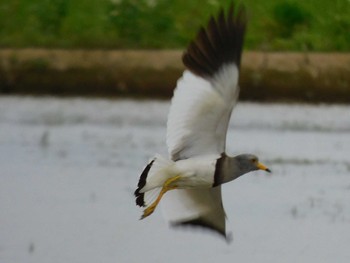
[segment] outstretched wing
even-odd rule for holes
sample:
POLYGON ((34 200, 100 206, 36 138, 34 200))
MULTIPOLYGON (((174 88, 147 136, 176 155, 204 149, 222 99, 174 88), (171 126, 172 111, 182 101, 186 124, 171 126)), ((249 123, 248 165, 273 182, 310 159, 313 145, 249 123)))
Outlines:
MULTIPOLYGON (((242 5, 236 9, 232 3, 226 16, 222 9, 217 18, 212 17, 206 28, 201 28, 195 40, 191 42, 183 56, 183 61, 187 69, 178 81, 171 104, 167 127, 167 142, 169 154, 174 161, 204 154, 220 154, 225 151, 226 138, 227 130, 232 110, 237 101, 239 92, 238 81, 241 56, 246 23, 246 12, 242 5)), ((165 215, 173 225, 198 225, 215 230, 225 236, 225 214, 222 204, 220 185, 215 188, 203 190, 174 190, 169 192, 163 202, 163 208, 165 215)))
POLYGON ((241 5, 236 15, 232 4, 226 17, 222 9, 217 19, 211 18, 206 29, 201 28, 195 40, 191 42, 183 57, 183 61, 187 69, 179 80, 173 97, 168 118, 167 137, 168 150, 171 157, 175 160, 187 158, 208 153, 222 153, 225 149, 227 128, 233 107, 236 103, 239 91, 238 82, 239 71, 246 20, 244 9, 241 5))
POLYGON ((169 221, 171 225, 175 227, 180 226, 199 226, 211 229, 226 237, 225 222, 225 212, 222 206, 221 191, 221 187, 216 187, 214 188, 206 189, 174 190, 170 191, 164 196, 161 204, 164 217, 169 221))

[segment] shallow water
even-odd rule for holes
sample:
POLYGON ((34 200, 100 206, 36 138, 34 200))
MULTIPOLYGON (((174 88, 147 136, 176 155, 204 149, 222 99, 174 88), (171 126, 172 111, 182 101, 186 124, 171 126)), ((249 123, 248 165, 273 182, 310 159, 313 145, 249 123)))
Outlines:
POLYGON ((224 203, 228 217, 227 228, 233 232, 233 242, 228 245, 218 236, 195 229, 175 230, 168 227, 159 210, 147 220, 139 221, 141 212, 134 204, 133 194, 139 174, 146 162, 156 153, 166 154, 165 139, 166 117, 169 105, 169 101, 149 101, 39 98, 23 97, 0 97, 0 261, 13 263, 28 262, 195 262, 227 262, 346 262, 350 257, 349 245, 350 236, 350 106, 329 105, 267 104, 242 103, 235 109, 229 131, 227 147, 229 152, 233 154, 248 152, 254 153, 273 170, 272 176, 261 172, 252 173, 224 186, 224 203))

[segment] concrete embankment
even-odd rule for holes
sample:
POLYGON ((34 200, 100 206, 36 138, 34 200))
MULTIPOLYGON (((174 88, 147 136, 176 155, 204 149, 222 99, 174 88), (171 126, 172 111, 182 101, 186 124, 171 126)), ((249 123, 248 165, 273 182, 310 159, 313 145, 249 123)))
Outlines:
MULTIPOLYGON (((181 51, 122 51, 100 50, 57 50, 35 49, 1 49, 0 54, 0 94, 60 95, 99 96, 109 96, 150 97, 167 98, 171 96, 177 80, 181 75, 184 68, 181 61, 181 51)), ((350 102, 350 54, 346 53, 279 53, 245 52, 243 57, 240 81, 242 99, 260 101, 293 101, 316 102, 350 102)))

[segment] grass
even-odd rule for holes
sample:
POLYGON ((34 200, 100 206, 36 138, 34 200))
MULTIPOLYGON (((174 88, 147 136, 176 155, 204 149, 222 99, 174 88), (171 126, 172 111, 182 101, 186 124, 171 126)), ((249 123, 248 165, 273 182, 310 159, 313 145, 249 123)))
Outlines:
MULTIPOLYGON (((5 1, 0 0, 0 47, 43 47, 66 48, 119 48, 124 49, 183 48, 193 36, 200 25, 204 25, 209 16, 216 13, 220 6, 227 7, 229 0, 179 0, 175 1, 169 0, 24 0, 5 1)), ((264 1, 242 0, 248 9, 249 17, 249 24, 245 47, 252 50, 339 51, 350 51, 350 0, 311 0, 307 1, 297 0, 278 1, 268 0, 264 1)))

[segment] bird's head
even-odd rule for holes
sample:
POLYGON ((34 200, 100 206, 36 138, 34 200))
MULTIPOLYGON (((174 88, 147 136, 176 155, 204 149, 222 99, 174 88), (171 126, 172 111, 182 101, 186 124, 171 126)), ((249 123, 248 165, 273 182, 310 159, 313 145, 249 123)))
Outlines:
POLYGON ((241 169, 244 173, 257 170, 263 170, 267 172, 271 173, 271 170, 266 166, 260 162, 257 156, 250 154, 242 154, 235 157, 238 162, 241 169))

